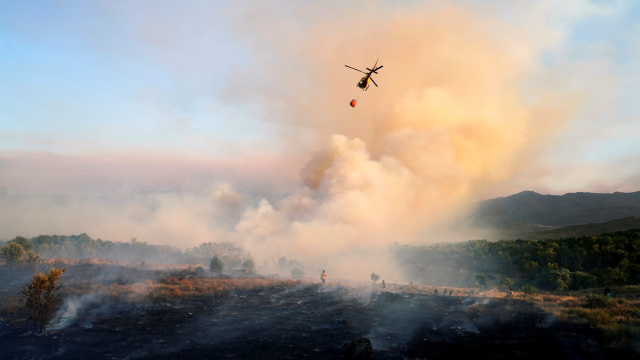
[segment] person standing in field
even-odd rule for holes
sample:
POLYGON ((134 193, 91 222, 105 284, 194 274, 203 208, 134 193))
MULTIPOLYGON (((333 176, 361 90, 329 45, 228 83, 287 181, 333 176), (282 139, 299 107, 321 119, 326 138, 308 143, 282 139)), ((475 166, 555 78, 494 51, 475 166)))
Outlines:
POLYGON ((326 275, 325 271, 324 269, 320 277, 323 285, 324 285, 327 277, 327 273, 326 275))

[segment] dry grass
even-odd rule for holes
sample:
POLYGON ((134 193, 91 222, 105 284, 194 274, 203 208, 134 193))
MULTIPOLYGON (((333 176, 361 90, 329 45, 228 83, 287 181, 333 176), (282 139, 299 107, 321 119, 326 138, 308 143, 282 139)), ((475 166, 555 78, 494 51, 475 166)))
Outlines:
POLYGON ((541 302, 540 306, 546 311, 555 313, 560 321, 586 324, 598 332, 601 345, 622 349, 630 349, 637 353, 640 348, 640 300, 608 299, 596 292, 588 290, 573 294, 579 296, 562 296, 554 300, 542 298, 537 300, 541 302))
POLYGON ((302 282, 291 280, 269 279, 255 278, 233 279, 200 278, 190 279, 166 278, 161 281, 163 282, 150 284, 147 288, 147 295, 150 299, 155 301, 175 298, 201 296, 210 296, 234 290, 238 290, 242 291, 249 290, 261 290, 277 288, 283 289, 288 286, 300 284, 302 282))
POLYGON ((155 302, 192 297, 215 296, 231 291, 261 290, 278 288, 279 289, 303 283, 298 280, 289 280, 254 278, 231 279, 215 278, 184 278, 179 277, 165 277, 158 281, 147 280, 143 282, 122 285, 115 283, 110 285, 80 286, 69 289, 69 293, 77 295, 90 292, 105 296, 114 300, 127 301, 143 301, 150 300, 155 302))
POLYGON ((26 307, 25 309, 24 303, 20 301, 21 296, 17 295, 4 294, 0 296, 0 326, 4 326, 15 325, 27 316, 26 307))
POLYGON ((0 297, 0 318, 9 317, 15 316, 21 311, 24 306, 21 304, 19 295, 13 295, 5 294, 0 297))
MULTIPOLYGON (((249 277, 237 278, 210 278, 197 276, 190 270, 170 274, 155 280, 147 280, 135 282, 132 278, 126 278, 110 283, 96 283, 92 277, 64 281, 66 296, 79 296, 85 294, 95 294, 113 301, 133 303, 160 302, 174 300, 185 300, 204 297, 215 298, 231 291, 241 291, 282 290, 288 287, 305 283, 300 280, 290 280, 270 278, 249 277)), ((25 304, 21 295, 17 293, 3 293, 0 297, 0 326, 19 321, 27 316, 25 304)))
POLYGON ((542 301, 548 303, 558 303, 563 300, 562 297, 555 295, 543 295, 541 298, 542 301))

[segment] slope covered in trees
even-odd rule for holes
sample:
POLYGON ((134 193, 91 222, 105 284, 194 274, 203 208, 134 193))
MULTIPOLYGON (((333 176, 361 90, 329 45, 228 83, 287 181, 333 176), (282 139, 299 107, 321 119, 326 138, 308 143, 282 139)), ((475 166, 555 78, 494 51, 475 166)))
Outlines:
POLYGON ((514 236, 504 237, 505 238, 532 239, 556 239, 587 236, 597 235, 605 233, 610 233, 618 231, 623 231, 640 228, 640 217, 625 217, 627 218, 617 219, 602 223, 593 223, 581 225, 574 225, 548 230, 516 234, 514 236))
POLYGON ((487 200, 477 203, 471 214, 472 222, 479 225, 489 225, 503 222, 540 225, 561 226, 604 222, 631 216, 640 216, 640 192, 625 193, 617 192, 609 194, 591 193, 570 193, 563 195, 544 195, 531 191, 524 191, 514 195, 487 200))
POLYGON ((559 291, 609 285, 640 284, 640 229, 625 231, 592 236, 545 240, 504 240, 493 242, 483 240, 423 246, 394 245, 393 250, 399 263, 403 267, 408 278, 416 283, 440 286, 453 285, 458 286, 473 285, 475 276, 479 273, 487 275, 490 283, 498 284, 503 276, 515 280, 514 286, 523 286, 527 282, 543 289, 559 291))

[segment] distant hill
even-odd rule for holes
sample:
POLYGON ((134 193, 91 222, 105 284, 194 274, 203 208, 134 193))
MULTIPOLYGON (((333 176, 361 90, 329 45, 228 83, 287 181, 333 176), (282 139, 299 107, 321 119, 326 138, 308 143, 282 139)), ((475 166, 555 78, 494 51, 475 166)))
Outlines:
POLYGON ((471 220, 474 225, 482 227, 503 228, 522 226, 565 226, 605 222, 628 217, 640 217, 640 192, 625 193, 617 192, 609 194, 589 193, 570 193, 563 195, 544 195, 531 191, 523 191, 523 192, 506 197, 487 200, 477 203, 471 214, 471 220))
POLYGON ((594 223, 582 225, 576 225, 554 229, 520 234, 516 234, 510 238, 545 240, 548 239, 556 239, 599 235, 605 233, 611 233, 619 231, 624 231, 632 229, 640 229, 640 218, 636 217, 626 217, 628 218, 618 219, 602 223, 594 223))

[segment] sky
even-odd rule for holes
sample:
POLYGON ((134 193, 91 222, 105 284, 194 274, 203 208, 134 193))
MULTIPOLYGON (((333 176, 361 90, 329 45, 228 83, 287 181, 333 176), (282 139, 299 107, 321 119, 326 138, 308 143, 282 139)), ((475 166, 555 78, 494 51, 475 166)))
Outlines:
POLYGON ((640 5, 635 1, 361 1, 350 2, 218 1, 0 2, 0 214, 0 238, 47 233, 82 233, 123 242, 133 237, 152 243, 192 246, 204 241, 232 239, 267 255, 269 248, 282 247, 294 255, 309 249, 337 259, 344 249, 381 248, 394 241, 429 241, 429 226, 444 222, 472 202, 527 190, 543 193, 640 191, 640 48, 640 5), (369 68, 378 59, 383 66, 369 90, 361 93, 355 86, 361 74, 344 67, 369 68), (359 99, 355 109, 348 106, 352 98, 359 99))

